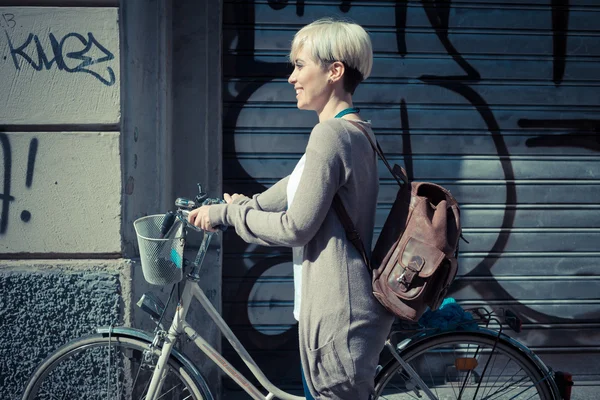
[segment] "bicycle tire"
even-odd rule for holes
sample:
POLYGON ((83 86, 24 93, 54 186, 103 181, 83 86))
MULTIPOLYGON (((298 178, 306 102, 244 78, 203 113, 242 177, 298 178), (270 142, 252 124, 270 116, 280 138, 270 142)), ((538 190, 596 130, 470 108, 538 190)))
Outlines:
MULTIPOLYGON (((456 399, 484 399, 488 400, 507 399, 526 399, 554 400, 553 392, 551 388, 549 372, 544 371, 517 347, 506 340, 490 333, 470 331, 451 331, 432 336, 416 342, 401 350, 400 357, 411 366, 439 400, 456 399)), ((417 392, 424 398, 429 398, 405 373, 396 359, 392 359, 376 376, 374 399, 391 400, 418 398, 417 392)))
MULTIPOLYGON (((142 399, 153 372, 160 350, 147 351, 148 356, 144 362, 144 351, 149 350, 149 342, 119 334, 110 335, 97 334, 76 339, 62 346, 44 360, 34 372, 27 385, 22 400, 71 399, 142 399), (112 368, 106 368, 112 363, 112 368)), ((162 400, 188 399, 201 400, 212 400, 213 396, 208 390, 205 383, 197 381, 202 378, 197 376, 171 355, 167 363, 168 369, 161 393, 158 398, 162 400)))

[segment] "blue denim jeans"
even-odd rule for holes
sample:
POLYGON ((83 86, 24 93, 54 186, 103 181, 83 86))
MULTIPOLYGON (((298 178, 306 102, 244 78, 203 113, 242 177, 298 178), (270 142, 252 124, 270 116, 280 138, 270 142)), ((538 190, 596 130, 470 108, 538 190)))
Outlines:
POLYGON ((314 400, 308 388, 302 366, 301 367, 301 373, 303 386, 306 400, 314 400))

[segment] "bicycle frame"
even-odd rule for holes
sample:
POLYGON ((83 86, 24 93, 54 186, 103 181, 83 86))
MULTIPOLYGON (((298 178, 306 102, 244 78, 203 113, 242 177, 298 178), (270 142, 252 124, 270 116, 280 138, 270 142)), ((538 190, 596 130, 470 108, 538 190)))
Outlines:
MULTIPOLYGON (((160 355, 151 380, 146 397, 147 400, 156 400, 160 392, 165 375, 167 362, 173 350, 174 345, 178 337, 184 334, 224 372, 232 379, 254 400, 269 400, 275 398, 286 400, 304 400, 305 398, 287 393, 271 383, 250 355, 206 296, 198 284, 200 278, 199 271, 209 247, 214 232, 205 232, 191 271, 185 278, 185 285, 171 325, 164 340, 160 355), (269 392, 266 396, 234 367, 185 320, 193 298, 196 298, 223 335, 226 338, 260 384, 269 392)), ((398 350, 409 346, 414 342, 429 335, 426 333, 417 335, 405 340, 396 347, 392 345, 390 339, 386 341, 385 345, 402 367, 430 400, 438 400, 414 369, 400 357, 398 350)), ((508 336, 502 335, 502 337, 524 353, 543 371, 547 372, 546 377, 550 376, 550 372, 537 356, 518 342, 514 341, 508 336)), ((199 229, 187 223, 185 210, 178 210, 178 217, 186 226, 198 231, 199 229)), ((553 393, 559 393, 552 379, 551 384, 553 393)), ((156 335, 155 340, 161 337, 161 332, 156 335)))
POLYGON ((183 333, 189 337, 201 351, 205 353, 216 365, 232 379, 255 400, 268 400, 276 397, 283 400, 304 400, 305 398, 290 394, 280 389, 270 382, 249 354, 211 303, 197 283, 198 271, 207 252, 213 233, 206 232, 193 265, 193 270, 186 278, 186 282, 171 325, 166 336, 146 397, 147 400, 155 400, 159 394, 166 369, 167 362, 177 338, 183 333), (269 393, 265 395, 236 369, 213 347, 196 331, 192 328, 186 320, 186 316, 193 298, 196 298, 250 370, 254 376, 269 393))

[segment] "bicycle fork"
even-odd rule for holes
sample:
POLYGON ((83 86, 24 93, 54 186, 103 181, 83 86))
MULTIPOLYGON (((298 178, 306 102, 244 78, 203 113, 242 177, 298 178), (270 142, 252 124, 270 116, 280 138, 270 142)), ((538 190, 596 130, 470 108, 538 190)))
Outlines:
MULTIPOLYGON (((186 281, 180 301, 177 306, 175 316, 170 327, 167 335, 164 339, 161 354, 155 367, 145 400, 154 400, 161 391, 164 380, 166 376, 168 361, 179 334, 183 331, 186 315, 193 297, 192 290, 192 285, 186 281)), ((199 269, 202 264, 212 238, 213 232, 205 232, 196 259, 193 264, 193 268, 188 279, 197 280, 199 276, 199 269)))

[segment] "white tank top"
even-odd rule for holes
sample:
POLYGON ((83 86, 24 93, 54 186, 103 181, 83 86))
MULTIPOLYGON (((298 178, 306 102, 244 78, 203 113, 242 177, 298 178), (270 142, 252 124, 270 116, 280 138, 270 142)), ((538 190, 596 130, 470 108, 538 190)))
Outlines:
MULTIPOLYGON (((293 314, 295 319, 299 320, 301 297, 301 287, 303 255, 303 247, 292 247, 293 259, 294 292, 294 305, 293 314)), ((306 155, 303 155, 295 167, 288 181, 287 190, 287 206, 289 210, 292 203, 304 169, 306 155)))

